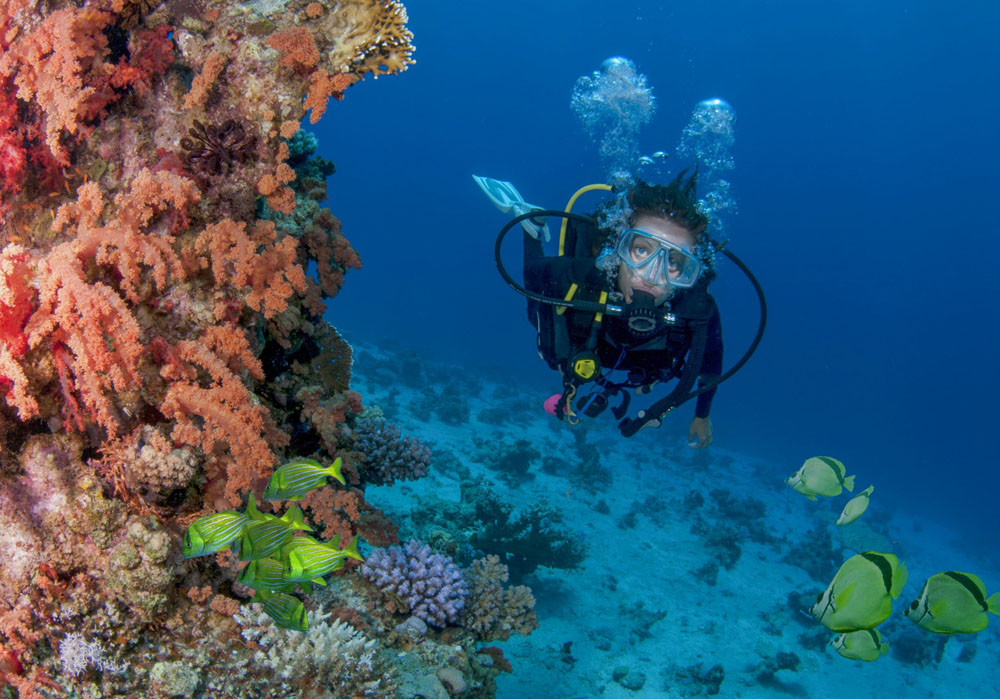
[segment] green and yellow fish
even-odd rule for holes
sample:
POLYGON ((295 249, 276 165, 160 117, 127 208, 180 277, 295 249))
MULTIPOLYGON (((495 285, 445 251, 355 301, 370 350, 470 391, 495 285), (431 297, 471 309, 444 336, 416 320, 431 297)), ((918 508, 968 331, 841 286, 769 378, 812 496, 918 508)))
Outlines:
POLYGON ((308 579, 300 581, 288 581, 283 578, 284 565, 281 561, 271 557, 250 561, 239 574, 237 581, 247 586, 258 590, 279 591, 290 592, 294 590, 295 582, 299 582, 307 594, 311 593, 311 583, 325 586, 326 582, 321 578, 308 579))
POLYGON ((250 520, 247 515, 233 510, 226 511, 200 517, 191 524, 185 533, 183 543, 183 554, 185 558, 189 558, 207 555, 223 550, 239 539, 250 520))
POLYGON ((233 545, 233 549, 241 561, 258 560, 269 556, 283 547, 294 535, 296 527, 276 518, 252 521, 245 528, 241 536, 233 545))
POLYGON ((314 489, 324 485, 328 476, 333 476, 340 484, 347 485, 341 471, 342 459, 338 457, 329 467, 324 467, 318 462, 312 459, 297 459, 282 465, 274 471, 263 494, 263 500, 282 500, 297 501, 302 499, 305 494, 314 489))
POLYGON ((836 523, 837 526, 842 526, 853 522, 859 518, 868 508, 870 501, 870 496, 874 490, 874 486, 870 486, 847 502, 842 511, 836 523))
POLYGON ((276 520, 284 523, 296 530, 303 531, 312 531, 312 528, 304 521, 304 514, 299 506, 294 506, 285 512, 281 517, 268 513, 261 512, 257 509, 254 496, 251 492, 245 514, 253 521, 259 521, 276 520))
POLYGON ((845 488, 849 491, 853 491, 855 476, 846 476, 846 469, 840 461, 831 457, 820 456, 807 459, 800 469, 785 481, 789 485, 798 492, 815 501, 817 495, 832 497, 839 495, 845 488))
POLYGON ((842 565, 823 594, 817 595, 817 601, 810 611, 813 616, 825 626, 834 632, 846 632, 873 628, 887 619, 891 613, 893 600, 899 596, 906 582, 908 575, 905 565, 893 554, 873 552, 865 552, 851 557, 842 565))
POLYGON ((918 598, 912 602, 905 612, 906 616, 923 629, 940 634, 975 633, 985 629, 989 621, 988 614, 1000 615, 1000 591, 987 598, 985 585, 977 575, 953 571, 946 571, 932 576, 926 581, 918 598))
POLYGON ((357 550, 358 537, 354 537, 346 548, 338 549, 333 541, 322 544, 299 547, 289 552, 284 569, 284 579, 291 580, 309 579, 338 570, 344 566, 348 557, 358 560, 363 560, 357 550))
POLYGON ((880 632, 876 629, 867 629, 843 633, 836 637, 831 643, 837 653, 846 658, 868 662, 874 661, 888 653, 889 644, 883 642, 880 632))
POLYGON ((258 590, 252 601, 262 603, 265 612, 272 618, 278 627, 298 631, 308 631, 308 619, 304 605, 299 599, 285 592, 258 590))

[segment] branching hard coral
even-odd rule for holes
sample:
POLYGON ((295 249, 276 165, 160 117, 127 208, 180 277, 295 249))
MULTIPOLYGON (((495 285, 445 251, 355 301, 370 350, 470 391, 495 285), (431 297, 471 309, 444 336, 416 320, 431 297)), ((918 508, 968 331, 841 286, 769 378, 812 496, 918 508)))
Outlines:
POLYGON ((408 20, 406 9, 399 0, 381 0, 375 3, 369 3, 362 0, 350 0, 338 4, 338 12, 332 12, 315 20, 325 35, 338 37, 338 41, 328 49, 330 63, 336 71, 351 72, 361 76, 371 73, 376 77, 401 71, 413 62, 412 33, 404 26, 408 20))
POLYGON ((257 604, 247 607, 234 618, 242 629, 241 634, 246 641, 259 647, 255 660, 256 664, 273 672, 287 690, 299 696, 330 697, 364 696, 369 697, 396 697, 396 670, 379 657, 379 643, 340 619, 330 622, 330 613, 308 612, 309 634, 293 634, 277 628, 257 604))
POLYGON ((469 591, 466 606, 462 613, 460 624, 465 628, 475 633, 479 642, 506 641, 514 632, 527 637, 539 624, 534 609, 535 600, 529 587, 523 586, 503 587, 509 576, 507 566, 502 564, 498 556, 492 555, 475 560, 466 575, 469 582, 469 591))
POLYGON ((578 568, 586 557, 588 548, 582 538, 571 531, 559 527, 563 520, 564 514, 544 500, 535 501, 515 517, 511 517, 513 507, 499 499, 490 487, 466 481, 461 487, 463 504, 474 504, 481 528, 469 539, 473 546, 487 554, 495 554, 509 567, 511 579, 518 581, 541 566, 571 570, 578 568))
POLYGON ((233 119, 229 119, 218 126, 206 125, 196 119, 187 136, 180 140, 180 145, 183 150, 182 159, 191 171, 204 175, 226 175, 238 165, 243 165, 256 157, 257 137, 249 133, 244 125, 233 119))
POLYGON ((459 569, 449 557, 432 552, 428 545, 416 540, 410 540, 405 547, 393 546, 383 549, 376 549, 366 560, 360 569, 361 575, 371 582, 385 595, 402 606, 398 611, 415 615, 429 624, 441 628, 456 621, 465 604, 468 587, 459 569))
POLYGON ((400 427, 386 423, 384 418, 361 418, 357 420, 354 433, 358 450, 367 455, 360 472, 363 481, 376 485, 393 485, 396 480, 415 480, 426 476, 429 470, 431 452, 423 442, 411 436, 402 436, 400 427))

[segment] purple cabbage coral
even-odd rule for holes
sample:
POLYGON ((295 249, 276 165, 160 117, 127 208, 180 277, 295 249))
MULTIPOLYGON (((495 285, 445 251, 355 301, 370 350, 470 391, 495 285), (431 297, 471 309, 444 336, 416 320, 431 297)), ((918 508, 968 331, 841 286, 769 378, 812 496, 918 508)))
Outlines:
POLYGON ((457 565, 447 556, 433 552, 427 544, 411 539, 404 547, 396 546, 376 550, 367 557, 360 570, 362 576, 371 582, 383 593, 389 593, 402 600, 408 605, 410 613, 431 625, 442 628, 456 621, 460 611, 464 608, 468 587, 457 565))

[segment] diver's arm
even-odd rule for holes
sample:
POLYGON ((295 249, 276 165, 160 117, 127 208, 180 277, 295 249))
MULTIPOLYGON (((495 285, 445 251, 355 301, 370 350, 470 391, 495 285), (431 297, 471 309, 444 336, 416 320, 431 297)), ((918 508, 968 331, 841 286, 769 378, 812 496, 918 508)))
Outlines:
MULTIPOLYGON (((708 325, 705 352, 699 377, 699 387, 719 377, 722 373, 723 357, 723 346, 720 314, 717 305, 708 325)), ((716 392, 715 387, 697 396, 695 414, 696 418, 707 419, 710 413, 712 401, 716 392)))

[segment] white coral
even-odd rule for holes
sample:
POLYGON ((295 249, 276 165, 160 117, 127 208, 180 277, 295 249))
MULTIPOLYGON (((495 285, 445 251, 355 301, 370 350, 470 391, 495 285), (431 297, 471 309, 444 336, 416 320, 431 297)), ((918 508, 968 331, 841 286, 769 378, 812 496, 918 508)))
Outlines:
POLYGON ((261 604, 247 606, 244 612, 233 616, 234 620, 243 628, 242 635, 246 640, 256 642, 261 648, 254 660, 288 682, 313 684, 321 691, 333 692, 333 696, 341 696, 340 690, 347 690, 362 696, 393 696, 394 683, 378 662, 378 642, 341 620, 328 621, 330 615, 317 612, 307 612, 308 631, 303 633, 278 628, 264 612, 261 604))

